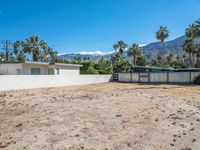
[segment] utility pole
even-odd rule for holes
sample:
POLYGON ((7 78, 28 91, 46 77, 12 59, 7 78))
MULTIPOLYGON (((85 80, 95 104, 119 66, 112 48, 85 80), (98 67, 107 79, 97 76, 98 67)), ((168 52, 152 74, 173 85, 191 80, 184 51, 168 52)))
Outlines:
POLYGON ((3 48, 6 52, 6 61, 8 61, 9 49, 11 49, 11 43, 12 45, 11 41, 7 40, 5 40, 1 42, 4 46, 4 48, 3 48))

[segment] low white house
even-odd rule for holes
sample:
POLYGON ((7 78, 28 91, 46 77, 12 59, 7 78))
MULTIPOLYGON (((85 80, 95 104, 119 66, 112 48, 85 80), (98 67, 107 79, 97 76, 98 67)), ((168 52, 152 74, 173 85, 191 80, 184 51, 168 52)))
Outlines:
POLYGON ((72 76, 81 74, 80 73, 80 67, 83 65, 71 64, 53 63, 43 62, 25 61, 26 62, 12 63, 0 63, 0 75, 68 75, 70 74, 72 76))

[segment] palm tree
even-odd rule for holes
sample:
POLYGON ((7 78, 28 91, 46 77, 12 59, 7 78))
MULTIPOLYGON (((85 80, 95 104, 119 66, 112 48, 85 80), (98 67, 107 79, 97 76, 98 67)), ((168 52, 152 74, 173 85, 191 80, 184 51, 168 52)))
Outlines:
POLYGON ((195 56, 197 47, 197 45, 195 45, 194 40, 198 37, 197 34, 198 28, 196 24, 191 24, 193 25, 189 25, 189 26, 186 30, 185 34, 186 38, 184 45, 184 48, 185 52, 189 53, 190 59, 190 65, 194 67, 195 56))
POLYGON ((162 50, 164 50, 164 44, 165 38, 166 40, 169 36, 169 32, 170 33, 167 28, 168 27, 160 26, 160 28, 156 33, 156 38, 161 41, 162 46, 162 50))
POLYGON ((134 57, 133 58, 133 64, 136 65, 136 63, 137 57, 141 55, 141 47, 140 49, 139 44, 134 43, 134 45, 133 43, 131 47, 129 47, 128 52, 128 56, 134 57))
POLYGON ((23 50, 22 49, 22 42, 18 41, 16 41, 13 45, 13 52, 15 55, 17 61, 24 61, 25 59, 25 55, 23 50))
POLYGON ((52 48, 48 47, 47 49, 48 55, 49 53, 50 59, 53 63, 54 62, 56 61, 58 52, 53 50, 52 48))
POLYGON ((40 41, 39 37, 34 35, 35 36, 32 36, 29 38, 24 41, 26 42, 23 42, 24 52, 27 53, 32 53, 33 61, 38 61, 40 56, 40 48, 41 44, 40 46, 40 41))
POLYGON ((124 50, 124 49, 128 48, 128 45, 123 41, 122 40, 118 41, 115 45, 114 43, 113 47, 115 50, 115 51, 119 50, 119 53, 122 54, 123 54, 124 50))
POLYGON ((190 65, 192 68, 193 64, 192 59, 192 55, 194 55, 194 51, 195 47, 194 49, 195 46, 192 39, 186 39, 183 46, 183 50, 187 53, 189 54, 190 61, 190 65))
POLYGON ((48 57, 49 53, 47 44, 44 40, 40 40, 39 44, 41 49, 40 52, 40 54, 39 58, 40 56, 40 61, 44 62, 47 61, 48 61, 48 57))
POLYGON ((186 38, 189 38, 193 40, 196 38, 197 28, 198 27, 194 24, 190 25, 189 26, 186 30, 185 34, 186 38))
POLYGON ((200 38, 200 19, 195 22, 196 24, 196 31, 195 36, 196 38, 200 38))
POLYGON ((21 42, 20 41, 16 41, 13 45, 13 53, 17 56, 19 52, 19 47, 21 46, 21 42))

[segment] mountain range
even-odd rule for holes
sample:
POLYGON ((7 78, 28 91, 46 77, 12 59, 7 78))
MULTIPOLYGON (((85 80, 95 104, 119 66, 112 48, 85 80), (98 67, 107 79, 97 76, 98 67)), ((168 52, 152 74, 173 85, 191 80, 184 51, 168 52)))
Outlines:
MULTIPOLYGON (((185 40, 185 36, 182 36, 180 37, 170 41, 165 42, 163 48, 161 42, 154 42, 147 45, 141 47, 144 55, 146 56, 146 58, 150 60, 152 58, 156 56, 156 54, 166 55, 171 54, 177 55, 181 55, 184 53, 183 49, 183 45, 185 40)), ((76 53, 78 54, 72 53, 60 55, 57 57, 60 59, 62 59, 70 61, 76 59, 74 58, 79 58, 83 59, 85 58, 89 58, 89 60, 95 62, 99 61, 102 57, 109 60, 115 53, 116 52, 112 52, 110 53, 101 55, 93 54, 84 54, 76 53)), ((124 56, 128 59, 130 59, 127 54, 127 50, 124 51, 124 56)))

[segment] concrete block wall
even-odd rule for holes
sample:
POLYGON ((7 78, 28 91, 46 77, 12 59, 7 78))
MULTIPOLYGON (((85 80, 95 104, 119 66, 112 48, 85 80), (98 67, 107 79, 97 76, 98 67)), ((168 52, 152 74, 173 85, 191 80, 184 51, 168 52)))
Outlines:
POLYGON ((112 76, 113 75, 86 75, 72 76, 69 74, 65 76, 47 75, 1 75, 0 78, 0 90, 5 90, 22 89, 37 88, 52 87, 65 86, 78 85, 91 84, 108 82, 111 80, 112 76))

